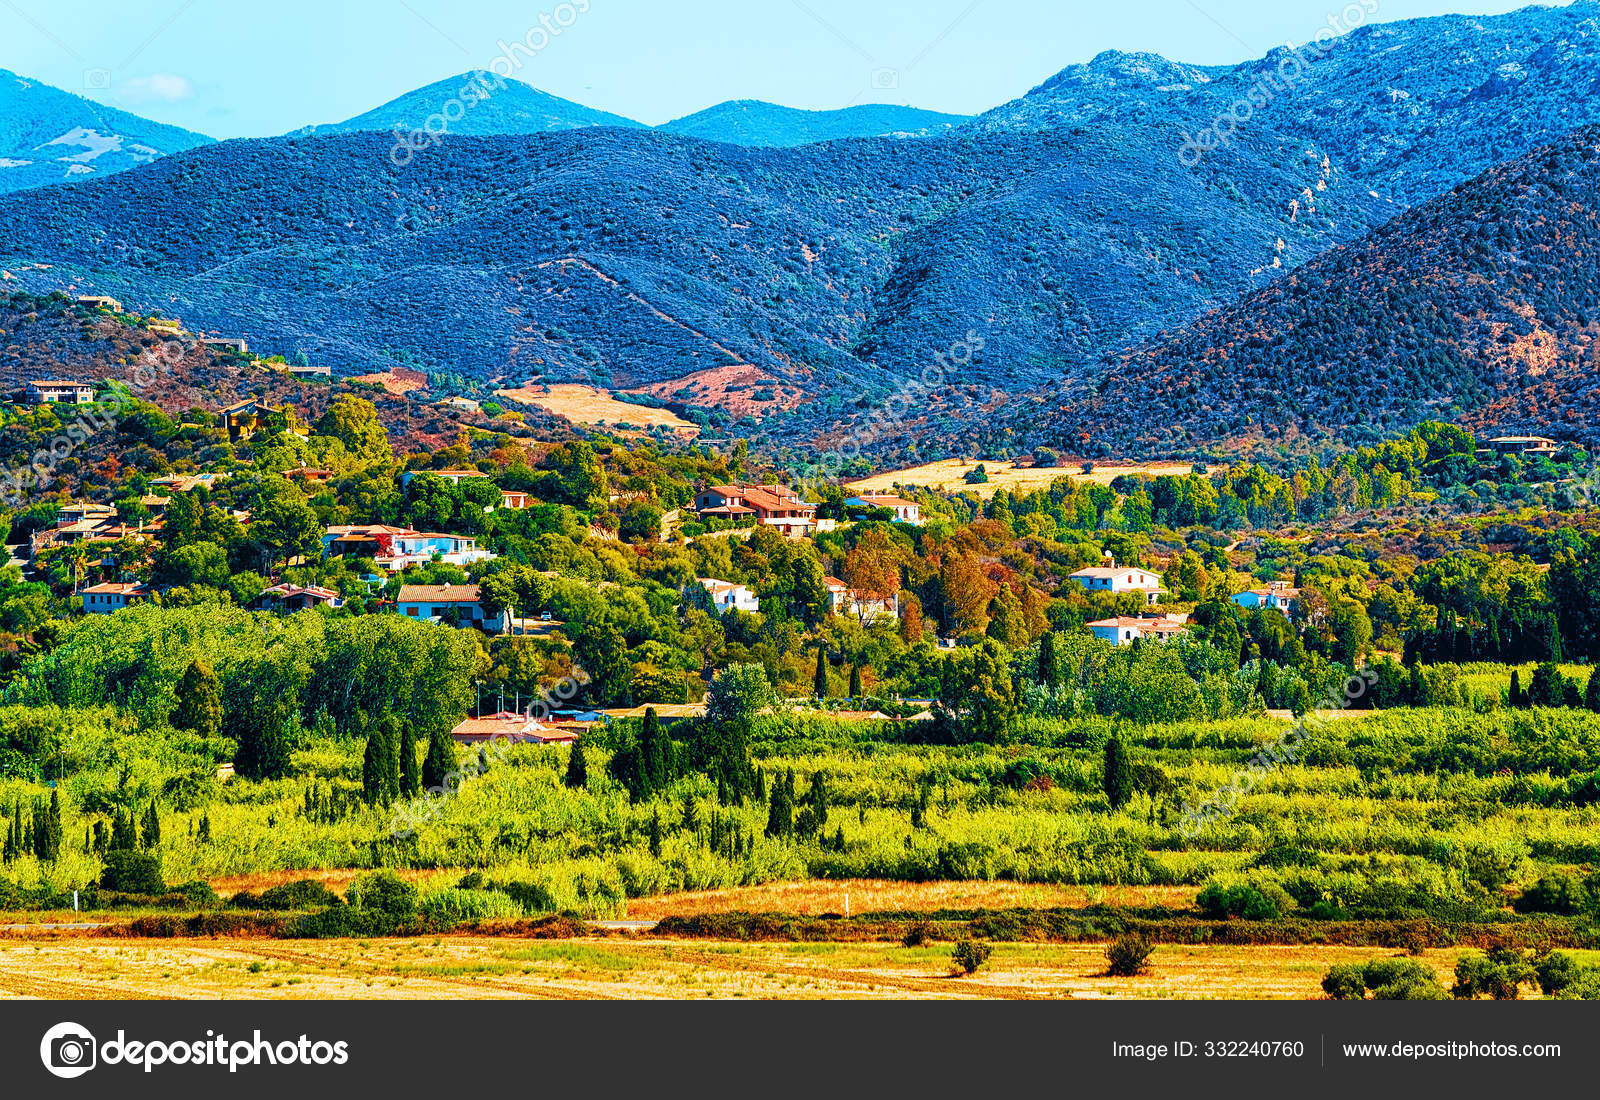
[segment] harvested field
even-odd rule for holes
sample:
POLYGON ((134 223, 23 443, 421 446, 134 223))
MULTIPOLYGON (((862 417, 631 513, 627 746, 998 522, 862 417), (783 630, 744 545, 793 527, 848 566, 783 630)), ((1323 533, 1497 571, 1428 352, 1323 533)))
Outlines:
POLYGON ((667 410, 632 404, 618 400, 607 393, 582 385, 567 384, 496 390, 497 397, 520 404, 539 407, 579 425, 595 427, 629 424, 639 428, 662 426, 688 436, 699 435, 698 427, 667 410))
POLYGON ((1168 476, 1187 474, 1192 469, 1189 463, 1157 463, 1141 465, 1096 465, 1089 474, 1084 474, 1078 465, 1040 468, 1034 467, 1018 468, 1011 462, 983 462, 949 459, 903 470, 887 472, 847 484, 847 488, 859 492, 892 492, 896 486, 924 487, 947 492, 973 491, 982 499, 988 499, 1002 488, 1014 493, 1046 488, 1058 478, 1069 476, 1079 481, 1105 485, 1122 475, 1168 476), (963 476, 979 464, 983 464, 990 480, 985 484, 967 485, 963 476))
POLYGON ((1008 882, 936 882, 922 883, 856 879, 837 881, 820 880, 774 883, 734 889, 687 893, 628 901, 629 919, 657 920, 669 916, 690 916, 730 912, 779 913, 807 916, 845 912, 847 898, 850 913, 1023 908, 1078 908, 1093 904, 1128 906, 1191 906, 1198 889, 1184 886, 1120 886, 1098 887, 1033 885, 1008 882))
MULTIPOLYGON (((895 999, 1038 999, 1095 998, 1195 999, 1317 998, 1328 966, 1394 954, 1378 949, 1335 947, 1238 947, 1161 945, 1152 957, 1151 973, 1135 978, 1107 978, 1102 945, 997 944, 989 964, 970 978, 949 976, 950 945, 693 943, 621 936, 554 941, 452 937, 408 940, 234 941, 131 941, 84 937, 0 941, 0 996, 78 999, 704 999, 708 998, 895 999)), ((1448 986, 1456 952, 1430 951, 1423 958, 1448 986)))

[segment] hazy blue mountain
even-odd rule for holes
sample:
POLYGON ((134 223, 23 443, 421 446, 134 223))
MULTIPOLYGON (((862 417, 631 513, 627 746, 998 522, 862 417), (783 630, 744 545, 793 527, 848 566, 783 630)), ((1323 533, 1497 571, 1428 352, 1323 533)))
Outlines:
POLYGON ((526 83, 479 70, 442 80, 407 93, 370 111, 342 122, 308 127, 292 136, 370 131, 433 131, 441 128, 449 135, 495 135, 522 134, 601 126, 641 128, 642 124, 618 115, 593 109, 549 94, 526 83))
MULTIPOLYGON (((1279 47, 1264 58, 1229 67, 1188 67, 1148 54, 1105 53, 1086 64, 1069 67, 1022 98, 981 115, 965 127, 973 131, 1026 131, 1087 125, 1120 126, 1129 118, 1150 115, 1168 120, 1198 141, 1228 112, 1220 130, 1244 134, 1269 131, 1329 158, 1334 172, 1351 175, 1402 210, 1582 125, 1600 121, 1600 2, 1580 0, 1566 7, 1532 7, 1495 17, 1452 16, 1364 25, 1325 46, 1279 47)), ((1183 141, 1160 154, 1177 156, 1183 141)))
POLYGON ((172 126, 157 123, 0 69, 0 192, 109 175, 150 162, 162 156, 209 143, 210 138, 172 126))
POLYGON ((925 137, 946 132, 968 120, 966 116, 951 115, 899 105, 871 104, 826 111, 802 110, 759 101, 742 100, 725 102, 661 126, 660 130, 708 140, 758 147, 786 147, 845 138, 890 136, 925 137))

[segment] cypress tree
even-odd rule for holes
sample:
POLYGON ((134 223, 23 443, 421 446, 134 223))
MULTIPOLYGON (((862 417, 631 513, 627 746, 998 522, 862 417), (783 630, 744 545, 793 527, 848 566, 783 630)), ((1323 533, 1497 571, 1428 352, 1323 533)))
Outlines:
POLYGON ((684 831, 691 833, 697 832, 700 823, 698 809, 698 804, 693 794, 686 794, 684 798, 682 821, 684 831))
POLYGON ((387 755, 383 758, 385 795, 386 802, 399 798, 402 792, 401 761, 401 747, 402 735, 400 722, 391 714, 386 714, 377 722, 383 731, 383 745, 387 755))
POLYGON ((861 674, 859 665, 852 665, 849 686, 850 698, 860 700, 864 695, 861 674))
POLYGON ((1600 712, 1600 665, 1597 665, 1589 678, 1585 694, 1585 707, 1594 712, 1600 712))
POLYGON ((418 767, 416 731, 414 727, 409 721, 400 726, 399 748, 400 782, 400 792, 407 797, 414 797, 421 791, 418 767))
POLYGON ((443 788, 446 777, 456 768, 456 757, 453 739, 449 732, 436 725, 430 732, 427 754, 423 766, 421 786, 429 790, 443 788))
POLYGON ((767 800, 767 787, 764 770, 756 767, 755 772, 755 797, 759 800, 763 802, 767 800))
POLYGON ((819 647, 817 654, 817 661, 814 679, 814 693, 818 700, 825 700, 828 696, 827 662, 824 650, 819 647))
POLYGON ((189 665, 179 682, 176 693, 177 705, 168 720, 174 728, 193 731, 203 737, 212 737, 220 730, 223 714, 219 679, 209 664, 200 659, 189 665))
POLYGON ((362 779, 363 796, 369 805, 375 805, 389 801, 391 792, 388 783, 388 766, 392 753, 386 742, 387 729, 381 721, 373 724, 369 729, 363 758, 362 779))
POLYGON ((1520 708, 1527 704, 1521 688, 1519 671, 1514 669, 1512 673, 1508 695, 1508 706, 1512 708, 1520 708))
POLYGON ((1547 655, 1547 660, 1552 663, 1559 663, 1563 661, 1563 648, 1562 639, 1557 619, 1553 614, 1548 620, 1548 629, 1546 645, 1547 655))
POLYGON ((1125 747, 1118 738, 1112 737, 1106 744, 1104 754, 1104 787, 1106 796, 1112 809, 1119 809, 1131 799, 1134 787, 1132 769, 1125 747))
POLYGON ((565 785, 570 788, 578 789, 586 786, 588 772, 581 738, 573 743, 565 778, 565 785))
POLYGON ((667 739, 655 708, 647 707, 643 721, 639 742, 644 774, 650 790, 662 789, 670 783, 669 764, 667 757, 667 739))
POLYGON ((1060 673, 1058 661, 1055 635, 1053 631, 1048 631, 1041 637, 1038 664, 1038 679, 1041 684, 1050 688, 1057 688, 1060 684, 1060 673))
POLYGON ((160 843, 161 837, 159 816, 155 803, 153 799, 148 806, 142 822, 142 839, 143 847, 147 850, 156 848, 160 843))
POLYGON ((123 809, 119 809, 114 816, 109 844, 109 851, 133 851, 137 849, 138 842, 131 813, 123 809))
POLYGON ((649 828, 649 849, 652 857, 659 858, 662 850, 662 824, 659 809, 655 809, 649 828))
POLYGON ((196 837, 199 842, 205 843, 209 843, 211 839, 211 825, 208 814, 203 814, 198 827, 196 837))
POLYGON ((793 801, 784 782, 774 781, 769 808, 769 817, 766 829, 766 836, 779 839, 789 837, 793 831, 793 801))
POLYGON ((36 845, 35 854, 41 861, 54 862, 59 858, 62 841, 62 830, 58 792, 53 790, 48 808, 42 801, 36 806, 35 815, 36 845))
POLYGON ((259 780, 285 777, 289 771, 291 752, 284 728, 287 715, 281 707, 268 713, 263 713, 258 720, 245 725, 235 759, 236 772, 243 779, 259 780))

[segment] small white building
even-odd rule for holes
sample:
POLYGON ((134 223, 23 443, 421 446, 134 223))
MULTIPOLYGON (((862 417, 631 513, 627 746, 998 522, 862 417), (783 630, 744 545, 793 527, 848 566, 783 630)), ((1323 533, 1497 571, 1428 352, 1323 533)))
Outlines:
POLYGON ((1135 567, 1117 567, 1113 561, 1105 566, 1081 569, 1071 574, 1070 579, 1074 580, 1090 593, 1104 592, 1117 594, 1131 592, 1143 592, 1148 606, 1157 603, 1161 592, 1161 574, 1135 567))
POLYGON ((827 575, 825 584, 830 596, 830 606, 833 613, 855 617, 864 623, 880 618, 900 618, 900 610, 897 593, 886 598, 880 598, 858 590, 850 589, 843 580, 827 575))
POLYGON ((1147 638, 1165 640, 1188 629, 1187 624, 1170 616, 1120 617, 1087 623, 1093 636, 1117 646, 1129 644, 1136 640, 1147 638))
POLYGON ((1246 609, 1276 609, 1288 615, 1299 596, 1299 589, 1294 588, 1283 582, 1274 582, 1267 587, 1249 590, 1235 594, 1231 598, 1234 603, 1246 609))
POLYGON ((711 578, 697 578, 699 584, 707 591, 715 608, 720 615, 734 610, 749 613, 757 613, 760 609, 759 600, 755 592, 745 586, 711 578))
POLYGON ((448 619, 463 627, 470 626, 489 632, 498 633, 504 626, 504 612, 489 615, 481 605, 481 592, 478 585, 408 585, 402 586, 397 599, 397 609, 403 617, 439 623, 448 619))
POLYGON ((129 606, 133 603, 149 599, 152 593, 148 585, 141 582, 109 582, 95 585, 81 591, 84 611, 90 614, 112 614, 129 606))
POLYGON ((921 525, 920 505, 897 496, 886 494, 862 494, 846 499, 845 504, 849 508, 886 509, 895 512, 895 521, 911 525, 921 525))

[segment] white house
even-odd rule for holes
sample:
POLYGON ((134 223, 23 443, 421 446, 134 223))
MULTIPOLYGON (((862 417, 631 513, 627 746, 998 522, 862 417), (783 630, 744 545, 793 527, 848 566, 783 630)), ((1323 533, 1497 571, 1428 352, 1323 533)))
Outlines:
POLYGON ((91 614, 112 614, 134 603, 149 599, 152 591, 147 584, 136 582, 107 582, 84 589, 81 593, 84 611, 91 614))
POLYGON ((836 614, 854 616, 864 623, 882 617, 900 618, 900 611, 897 593, 886 598, 879 598, 858 590, 850 589, 842 580, 827 575, 825 584, 830 596, 831 610, 836 614))
POLYGON ((485 631, 499 633, 504 627, 504 612, 489 615, 482 606, 479 585, 447 585, 403 585, 397 599, 398 613, 408 618, 436 622, 451 618, 460 626, 472 626, 485 631))
POLYGON ((1249 590, 1235 594, 1231 598, 1234 603, 1246 609, 1266 608, 1279 610, 1288 616, 1299 594, 1299 589, 1291 587, 1284 582, 1273 582, 1268 587, 1249 590))
POLYGON ((1090 593, 1104 592, 1111 593, 1141 592, 1145 594, 1147 604, 1152 605, 1158 601, 1161 591, 1161 574, 1135 567, 1117 568, 1114 562, 1106 566, 1080 569, 1069 576, 1090 593))
POLYGON ((1094 637, 1109 642, 1115 646, 1121 646, 1143 638, 1165 640, 1188 629, 1186 624, 1170 616, 1162 617, 1119 617, 1087 623, 1094 637))
POLYGON ((897 496, 886 494, 863 494, 846 499, 844 503, 849 508, 888 509, 894 512, 896 521, 912 525, 921 525, 920 505, 897 496))
POLYGON ((710 578, 697 578, 699 584, 707 591, 715 608, 719 614, 725 614, 731 610, 753 613, 760 612, 759 598, 752 590, 745 586, 710 578))

